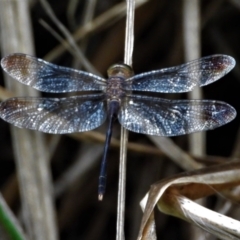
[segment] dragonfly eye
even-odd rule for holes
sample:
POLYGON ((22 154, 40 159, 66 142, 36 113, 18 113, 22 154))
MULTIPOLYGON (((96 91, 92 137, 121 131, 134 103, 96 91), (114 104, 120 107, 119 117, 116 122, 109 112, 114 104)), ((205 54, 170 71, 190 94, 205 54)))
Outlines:
POLYGON ((111 77, 115 77, 117 76, 122 77, 126 79, 132 76, 133 76, 134 73, 131 67, 125 64, 115 64, 111 66, 110 66, 107 71, 108 76, 109 78, 111 77))

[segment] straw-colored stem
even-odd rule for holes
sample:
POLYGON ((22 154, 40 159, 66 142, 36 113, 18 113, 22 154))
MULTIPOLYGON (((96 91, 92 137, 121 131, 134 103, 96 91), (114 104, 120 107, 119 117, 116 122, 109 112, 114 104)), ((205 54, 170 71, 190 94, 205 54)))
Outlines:
MULTIPOLYGON (((22 213, 25 226, 26 232, 30 239, 39 240, 53 240, 57 239, 57 234, 55 222, 55 213, 53 209, 52 192, 51 186, 52 188, 51 180, 47 158, 48 154, 45 144, 45 140, 42 133, 17 128, 12 126, 11 129, 13 146, 16 163, 16 167, 19 180, 22 208, 22 213)), ((5 55, 16 52, 21 52, 33 54, 33 43, 30 20, 30 15, 28 1, 15 0, 13 1, 0 1, 0 12, 1 46, 2 54, 5 55)), ((6 86, 17 95, 36 96, 38 95, 37 91, 26 87, 14 81, 5 75, 6 86)))
MULTIPOLYGON (((183 10, 183 24, 184 40, 184 44, 185 60, 188 61, 199 58, 201 50, 200 43, 200 7, 199 0, 185 0, 183 10)), ((189 134, 189 141, 190 153, 201 156, 205 154, 205 133, 200 131, 199 133, 189 134)), ((202 99, 202 92, 201 88, 197 88, 188 94, 190 99, 202 99)))
MULTIPOLYGON (((201 50, 200 39, 200 0, 184 0, 183 11, 183 24, 184 44, 185 60, 188 61, 199 58, 201 54, 200 55, 201 50)), ((203 131, 198 133, 191 134, 188 136, 189 140, 189 147, 190 153, 194 154, 198 156, 203 156, 205 153, 205 139, 206 135, 203 131)), ((197 88, 190 92, 188 94, 189 99, 202 99, 202 92, 201 88, 197 88)), ((198 239, 202 235, 202 231, 193 227, 190 232, 191 232, 191 239, 198 239)), ((205 200, 199 200, 203 205, 205 200)))
MULTIPOLYGON (((116 239, 121 240, 125 239, 124 232, 124 222, 125 206, 126 172, 127 150, 128 135, 128 131, 122 127, 121 128, 121 135, 120 154, 119 177, 118 200, 117 223, 117 235, 116 239)), ((124 63, 128 65, 132 65, 133 41, 134 43, 134 16, 135 4, 135 0, 126 0, 127 5, 126 14, 126 23, 125 42, 124 63)))

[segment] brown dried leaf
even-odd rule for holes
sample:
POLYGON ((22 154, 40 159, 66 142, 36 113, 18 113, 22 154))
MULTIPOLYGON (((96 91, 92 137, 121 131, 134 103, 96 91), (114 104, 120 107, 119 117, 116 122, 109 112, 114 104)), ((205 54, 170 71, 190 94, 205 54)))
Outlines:
POLYGON ((214 234, 219 237, 224 237, 224 239, 240 239, 240 223, 233 219, 231 219, 207 209, 202 207, 191 201, 189 199, 194 200, 200 198, 205 197, 220 191, 227 190, 240 184, 240 161, 235 162, 230 162, 215 166, 183 173, 163 180, 152 185, 149 192, 142 201, 141 205, 144 209, 144 213, 139 233, 138 240, 146 239, 149 240, 157 239, 153 229, 155 225, 153 211, 155 206, 157 205, 160 211, 166 214, 172 215, 193 223, 202 228, 214 234), (223 225, 219 225, 216 216, 221 217, 223 225), (227 224, 230 220, 231 224, 227 224), (204 211, 205 214, 201 216, 204 211), (214 216, 211 219, 210 216, 214 216))

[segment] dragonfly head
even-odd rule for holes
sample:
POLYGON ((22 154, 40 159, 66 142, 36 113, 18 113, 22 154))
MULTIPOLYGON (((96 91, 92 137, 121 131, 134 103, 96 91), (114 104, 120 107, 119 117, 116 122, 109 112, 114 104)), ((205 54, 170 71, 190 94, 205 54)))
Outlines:
POLYGON ((112 77, 122 77, 126 79, 132 76, 133 76, 134 73, 131 67, 125 64, 115 64, 111 66, 110 66, 107 71, 108 76, 109 78, 112 77))

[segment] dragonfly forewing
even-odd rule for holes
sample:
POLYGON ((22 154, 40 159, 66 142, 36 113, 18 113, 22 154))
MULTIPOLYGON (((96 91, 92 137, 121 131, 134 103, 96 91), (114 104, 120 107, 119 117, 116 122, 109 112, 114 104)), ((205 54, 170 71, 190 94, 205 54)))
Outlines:
POLYGON ((228 73, 235 65, 235 61, 232 57, 225 55, 213 55, 205 57, 180 65, 173 67, 152 71, 136 75, 126 80, 125 85, 126 90, 151 92, 174 93, 187 92, 193 90, 197 86, 202 86, 207 85, 219 79, 228 73))
POLYGON ((106 87, 106 81, 105 79, 90 73, 56 65, 49 63, 45 61, 26 54, 15 53, 6 57, 1 60, 1 65, 4 70, 12 77, 22 83, 43 92, 60 93, 68 92, 85 91, 95 91, 104 90, 106 87))
POLYGON ((233 120, 236 116, 236 112, 234 108, 228 104, 223 102, 210 100, 170 100, 137 95, 134 95, 127 97, 120 110, 119 117, 119 122, 126 128, 131 131, 145 134, 161 136, 176 136, 200 131, 213 129, 223 125, 233 120))
POLYGON ((107 114, 106 109, 106 103, 102 94, 94 94, 96 95, 76 96, 65 98, 36 98, 26 97, 12 98, 5 101, 0 104, 0 117, 6 121, 18 127, 36 130, 48 133, 59 134, 88 131, 96 128, 102 124, 106 119, 107 114))

